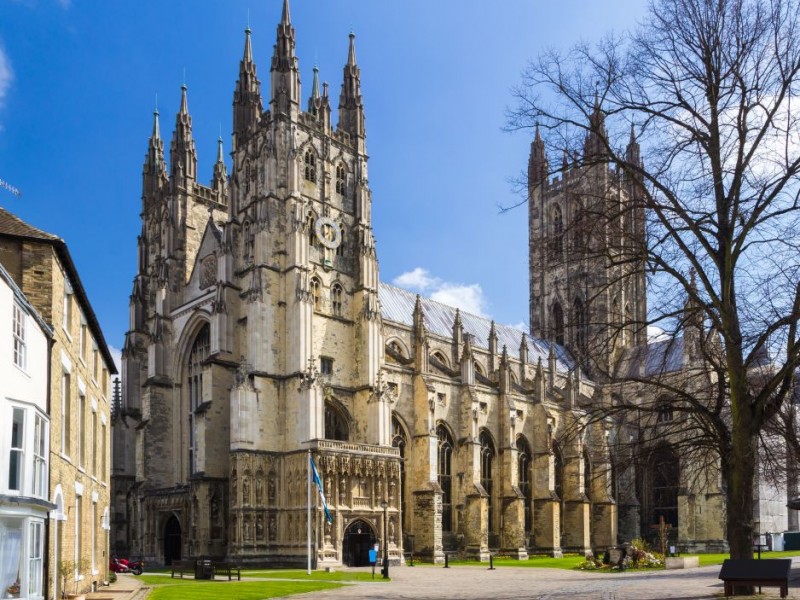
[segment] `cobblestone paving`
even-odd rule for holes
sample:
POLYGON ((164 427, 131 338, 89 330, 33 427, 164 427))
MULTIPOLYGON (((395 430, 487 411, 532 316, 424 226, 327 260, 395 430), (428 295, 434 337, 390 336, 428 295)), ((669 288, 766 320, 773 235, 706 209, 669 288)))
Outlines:
MULTIPOLYGON (((718 579, 719 566, 683 570, 603 574, 551 569, 502 567, 490 572, 487 568, 459 566, 448 569, 428 566, 394 568, 391 572, 392 582, 361 583, 343 588, 292 597, 296 599, 317 598, 321 600, 438 600, 449 599, 480 600, 484 599, 503 600, 699 600, 724 598, 722 582, 718 579)), ((800 600, 800 562, 795 558, 790 582, 789 599, 800 600)), ((764 588, 760 599, 779 598, 779 590, 775 588, 764 588)))

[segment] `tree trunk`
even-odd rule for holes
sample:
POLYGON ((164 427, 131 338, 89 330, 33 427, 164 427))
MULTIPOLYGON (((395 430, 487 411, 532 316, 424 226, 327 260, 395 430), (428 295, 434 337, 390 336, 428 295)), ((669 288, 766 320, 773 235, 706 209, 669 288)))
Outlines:
POLYGON ((748 422, 742 423, 743 419, 738 418, 736 407, 732 406, 734 415, 731 443, 731 453, 728 459, 722 461, 723 477, 727 484, 726 498, 727 502, 727 534, 731 558, 753 558, 754 510, 754 489, 756 465, 757 437, 753 436, 748 422))

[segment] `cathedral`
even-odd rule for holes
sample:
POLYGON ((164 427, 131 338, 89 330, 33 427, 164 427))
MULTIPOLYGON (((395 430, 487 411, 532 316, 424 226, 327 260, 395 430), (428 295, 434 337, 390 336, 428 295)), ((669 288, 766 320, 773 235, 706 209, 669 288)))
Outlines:
MULTIPOLYGON (((487 561, 490 551, 522 559, 532 554, 584 553, 638 537, 663 515, 685 548, 724 548, 724 502, 717 482, 687 481, 681 461, 666 450, 653 453, 654 472, 642 474, 615 449, 634 434, 656 443, 659 432, 637 433, 628 423, 609 420, 583 426, 584 408, 621 392, 593 376, 593 366, 626 358, 627 368, 651 368, 644 329, 612 327, 619 314, 645 323, 647 310, 642 264, 618 266, 562 259, 576 244, 567 226, 579 202, 625 202, 637 193, 637 182, 614 174, 606 164, 570 169, 551 181, 544 144, 536 132, 529 161, 530 334, 463 312, 380 281, 372 224, 365 121, 354 35, 350 34, 334 127, 329 86, 320 85, 316 68, 309 95, 303 97, 288 0, 284 1, 270 66, 268 95, 262 92, 247 28, 233 99, 232 173, 226 171, 222 139, 209 186, 200 182, 186 86, 183 90, 166 162, 157 111, 145 156, 137 271, 130 300, 130 326, 123 349, 123 394, 113 419, 112 552, 141 556, 156 563, 201 556, 228 558, 241 564, 304 564, 310 525, 315 567, 367 564, 369 549, 379 543, 395 565, 409 554, 439 563, 449 551, 487 561), (332 520, 328 521, 318 500, 307 523, 308 453, 316 460, 332 520), (601 337, 608 352, 590 357, 601 337)), ((660 349, 676 372, 692 359, 688 343, 660 349)), ((645 236, 642 216, 619 224, 631 234, 645 236)), ((589 135, 584 152, 598 153, 598 142, 589 135)), ((592 117, 603 130, 599 106, 592 117)), ((627 152, 639 153, 633 135, 627 152)))

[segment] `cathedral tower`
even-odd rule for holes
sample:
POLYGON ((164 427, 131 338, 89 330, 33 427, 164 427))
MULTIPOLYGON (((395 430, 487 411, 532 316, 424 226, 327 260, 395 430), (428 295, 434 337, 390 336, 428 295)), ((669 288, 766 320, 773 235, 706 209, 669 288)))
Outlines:
MULTIPOLYGON (((124 350, 125 401, 115 443, 131 458, 118 460, 117 492, 126 498, 129 529, 120 539, 133 541, 126 551, 166 561, 185 555, 230 556, 242 561, 304 561, 306 526, 304 493, 309 451, 315 456, 335 519, 329 523, 315 510, 319 564, 341 564, 346 523, 361 522, 366 530, 385 517, 379 503, 388 499, 393 529, 398 521, 399 454, 392 446, 391 409, 381 369, 383 342, 378 293, 378 263, 371 221, 371 194, 368 184, 365 122, 353 33, 349 37, 335 129, 332 125, 328 83, 320 84, 316 67, 305 113, 288 0, 284 0, 271 60, 268 109, 264 112, 250 29, 245 30, 244 50, 234 91, 230 176, 220 138, 210 186, 198 184, 198 161, 184 84, 166 169, 157 112, 144 164, 142 225, 138 270, 131 295, 130 326, 124 350)), ((401 554, 401 532, 397 529, 392 553, 401 554)))
MULTIPOLYGON (((608 141, 602 108, 596 101, 589 125, 579 166, 571 166, 565 153, 561 166, 552 178, 545 146, 537 126, 531 149, 528 168, 529 202, 530 326, 533 334, 566 346, 593 375, 610 373, 623 350, 645 342, 646 305, 644 267, 638 252, 644 242, 644 221, 641 207, 636 200, 641 190, 639 180, 610 168, 606 157, 608 141)), ((626 154, 632 162, 639 162, 639 148, 632 131, 626 154)))

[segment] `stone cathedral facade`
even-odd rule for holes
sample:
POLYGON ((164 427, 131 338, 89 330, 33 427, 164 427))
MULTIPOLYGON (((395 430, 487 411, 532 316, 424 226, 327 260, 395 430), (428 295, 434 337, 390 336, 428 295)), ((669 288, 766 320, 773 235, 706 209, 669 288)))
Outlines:
MULTIPOLYGON (((144 163, 138 266, 130 299, 130 325, 123 351, 123 400, 114 417, 112 550, 162 562, 197 556, 225 557, 244 564, 281 564, 305 562, 308 454, 315 456, 333 518, 328 524, 315 500, 311 526, 316 566, 365 564, 373 543, 386 544, 392 562, 402 562, 407 551, 438 562, 449 549, 486 560, 491 549, 523 559, 532 553, 584 552, 638 536, 656 514, 668 514, 684 542, 710 546, 724 544, 721 496, 712 488, 695 495, 679 479, 648 481, 612 459, 617 438, 630 435, 625 425, 608 422, 578 432, 584 405, 615 392, 594 381, 580 358, 590 339, 608 334, 598 324, 621 313, 647 314, 641 269, 605 275, 599 265, 559 267, 558 253, 568 251, 561 230, 586 185, 604 186, 621 202, 637 188, 599 166, 593 174, 548 181, 545 149, 537 135, 530 157, 531 326, 537 338, 380 282, 372 228, 365 120, 353 34, 349 38, 334 128, 330 92, 315 70, 309 95, 302 96, 294 29, 285 0, 270 64, 267 91, 261 89, 248 30, 233 99, 232 173, 226 172, 221 139, 210 185, 201 184, 185 85, 166 161, 157 112, 144 163), (620 284, 588 309, 586 302, 606 275, 620 284), (689 493, 705 512, 702 525, 686 507, 689 493)), ((647 342, 638 331, 618 335, 610 361, 647 342)), ((625 225, 643 229, 641 218, 625 225)))

